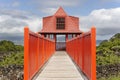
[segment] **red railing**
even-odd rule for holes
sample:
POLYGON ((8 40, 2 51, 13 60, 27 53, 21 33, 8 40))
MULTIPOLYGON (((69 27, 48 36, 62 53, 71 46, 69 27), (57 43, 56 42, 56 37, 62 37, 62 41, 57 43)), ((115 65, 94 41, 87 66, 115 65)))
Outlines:
POLYGON ((50 57, 55 51, 55 41, 48 39, 45 38, 36 33, 34 33, 28 30, 30 29, 26 27, 24 29, 24 80, 31 80, 33 77, 39 70, 50 57))
POLYGON ((67 41, 66 44, 66 48, 67 52, 73 60, 84 73, 85 73, 89 80, 96 80, 96 38, 95 40, 96 36, 96 29, 94 28, 92 28, 90 32, 84 33, 77 37, 67 41))

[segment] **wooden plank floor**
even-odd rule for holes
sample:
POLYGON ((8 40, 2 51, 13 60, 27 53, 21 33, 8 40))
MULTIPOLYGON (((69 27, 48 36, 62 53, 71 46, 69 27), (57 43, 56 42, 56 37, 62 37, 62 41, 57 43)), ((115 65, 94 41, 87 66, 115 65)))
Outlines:
POLYGON ((82 76, 79 72, 74 64, 70 58, 67 54, 66 52, 62 51, 57 51, 51 58, 40 74, 35 78, 32 80, 84 80, 82 76))

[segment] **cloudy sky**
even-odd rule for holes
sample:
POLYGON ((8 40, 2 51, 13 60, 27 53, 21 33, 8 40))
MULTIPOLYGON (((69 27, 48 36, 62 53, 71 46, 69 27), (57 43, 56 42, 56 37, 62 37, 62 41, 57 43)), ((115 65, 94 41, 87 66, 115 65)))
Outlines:
POLYGON ((6 39, 11 40, 18 43, 23 43, 23 30, 24 26, 29 26, 29 28, 33 31, 37 32, 38 31, 42 28, 42 17, 46 16, 53 15, 60 6, 62 6, 69 15, 78 16, 80 19, 80 29, 84 31, 86 31, 90 30, 91 26, 93 26, 94 25, 97 29, 97 40, 101 40, 110 38, 113 34, 120 32, 120 0, 0 0, 0 40, 6 39))

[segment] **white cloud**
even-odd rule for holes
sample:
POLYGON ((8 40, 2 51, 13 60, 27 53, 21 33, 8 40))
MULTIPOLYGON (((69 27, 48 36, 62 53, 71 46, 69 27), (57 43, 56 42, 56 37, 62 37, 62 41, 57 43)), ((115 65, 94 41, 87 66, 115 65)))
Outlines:
POLYGON ((15 10, 11 11, 9 14, 8 11, 4 11, 3 14, 1 11, 0 16, 0 33, 23 33, 24 27, 27 26, 31 29, 30 30, 34 31, 35 32, 39 31, 41 29, 42 25, 42 21, 40 17, 28 14, 27 16, 27 13, 21 11, 21 15, 20 13, 17 14, 18 11, 13 11, 15 10))
POLYGON ((48 14, 49 15, 53 15, 57 10, 57 8, 45 8, 40 10, 43 11, 41 12, 48 14))
POLYGON ((87 16, 81 16, 80 19, 81 22, 80 23, 81 27, 79 28, 85 31, 89 30, 91 26, 95 25, 94 26, 96 27, 97 31, 97 38, 99 39, 102 38, 100 39, 105 39, 109 38, 104 36, 110 36, 114 34, 119 32, 120 34, 120 8, 113 8, 111 9, 104 9, 94 10, 87 16))
POLYGON ((39 17, 32 14, 31 13, 17 10, 18 11, 14 10, 11 11, 7 10, 1 10, 0 13, 0 40, 5 40, 3 39, 11 40, 16 43, 19 44, 23 44, 23 37, 24 27, 27 26, 28 26, 31 31, 35 32, 39 31, 42 27, 42 19, 39 17))
MULTIPOLYGON (((84 31, 88 31, 91 27, 92 26, 94 25, 97 29, 97 39, 107 39, 114 34, 120 32, 120 8, 113 8, 111 9, 104 9, 94 10, 87 16, 80 16, 80 29, 84 31)), ((0 34, 5 34, 5 33, 10 35, 10 34, 14 35, 12 34, 23 34, 24 27, 27 26, 31 29, 30 30, 34 31, 35 32, 39 31, 42 27, 42 18, 39 17, 32 14, 28 12, 20 11, 12 10, 14 11, 5 10, 1 10, 0 13, 0 34)), ((54 8, 52 12, 51 10, 51 13, 54 12, 54 8)))
POLYGON ((30 29, 31 30, 35 32, 37 32, 42 29, 42 19, 40 18, 36 18, 38 17, 34 18, 30 20, 25 20, 25 21, 28 25, 28 26, 30 29))
POLYGON ((2 22, 10 18, 10 16, 5 15, 1 15, 0 18, 0 22, 2 22))

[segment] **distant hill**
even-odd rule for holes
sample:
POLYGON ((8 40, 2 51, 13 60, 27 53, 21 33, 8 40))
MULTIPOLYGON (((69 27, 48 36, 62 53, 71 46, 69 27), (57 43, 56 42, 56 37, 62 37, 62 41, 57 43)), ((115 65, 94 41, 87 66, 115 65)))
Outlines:
POLYGON ((104 40, 96 40, 96 44, 97 46, 104 40))
POLYGON ((6 40, 2 40, 1 42, 0 40, 0 52, 6 52, 13 51, 14 52, 19 51, 23 51, 23 46, 21 45, 16 45, 14 42, 6 40))

